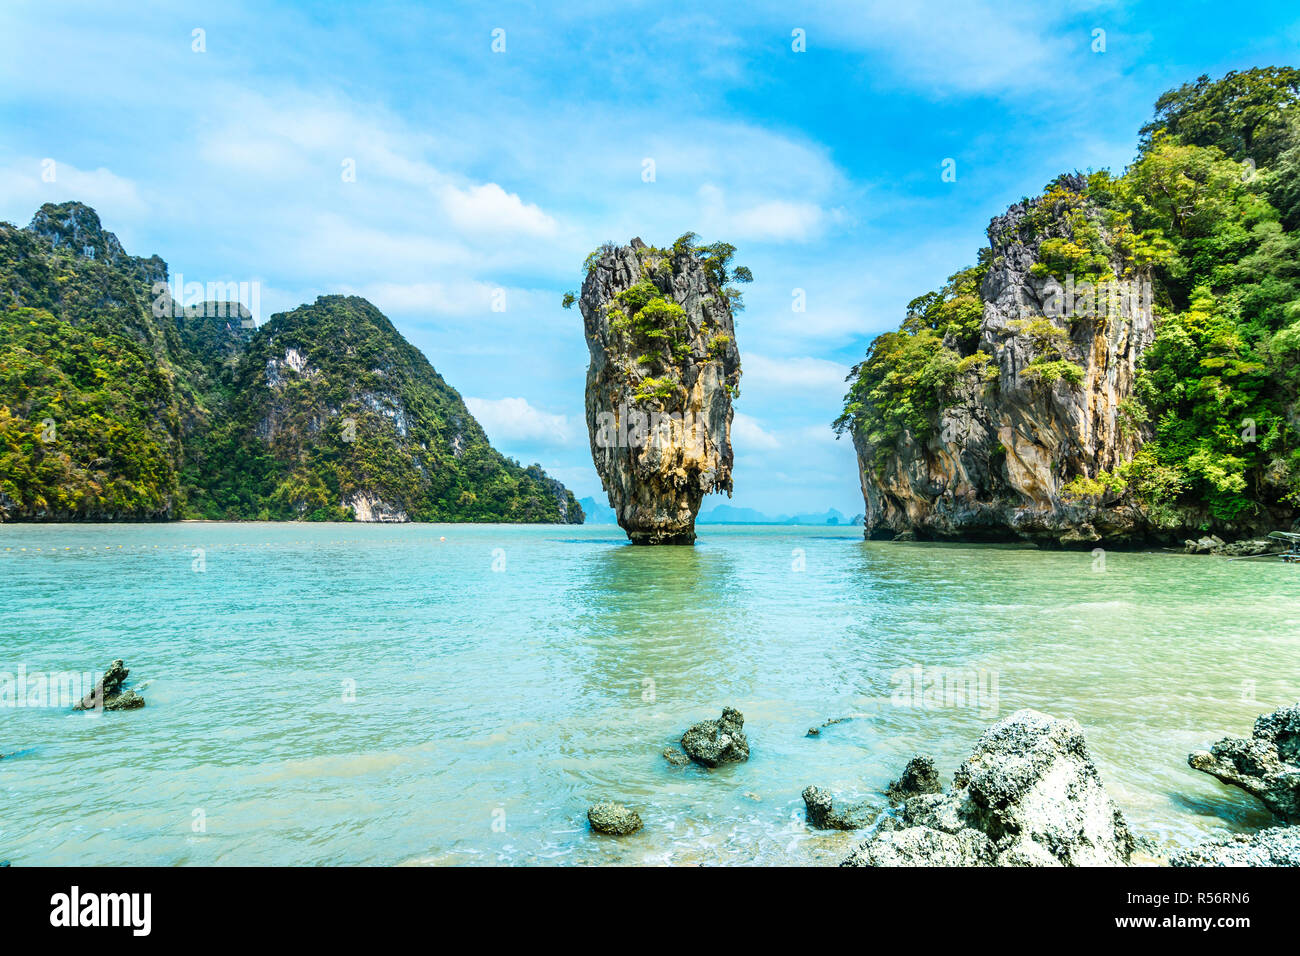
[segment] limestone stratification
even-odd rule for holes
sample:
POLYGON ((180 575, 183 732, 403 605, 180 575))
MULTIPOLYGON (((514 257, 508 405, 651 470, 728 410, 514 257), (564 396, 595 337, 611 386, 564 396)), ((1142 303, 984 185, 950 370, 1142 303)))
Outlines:
POLYGON ((906 799, 898 818, 889 817, 841 864, 847 866, 1067 866, 1128 865, 1136 843, 1119 809, 1113 804, 1087 751, 1081 728, 1075 721, 1058 719, 1030 710, 1021 710, 997 722, 980 738, 968 759, 957 770, 950 793, 922 793, 906 799))
POLYGON ((585 406, 594 463, 619 524, 636 544, 690 544, 695 540, 694 523, 704 494, 731 491, 733 454, 731 444, 732 399, 736 395, 741 373, 732 310, 737 298, 727 281, 748 279, 748 270, 727 271, 730 250, 717 256, 717 247, 698 248, 685 236, 671 249, 655 249, 635 238, 626 246, 606 245, 591 256, 579 300, 590 357, 585 406))
POLYGON ((958 274, 943 291, 913 302, 902 332, 879 338, 866 362, 854 370, 864 386, 854 385, 840 426, 850 429, 858 457, 865 508, 864 532, 867 538, 891 538, 903 533, 934 539, 1030 539, 1066 545, 1146 536, 1146 516, 1107 481, 1143 443, 1143 424, 1126 417, 1126 402, 1133 396, 1137 361, 1155 334, 1147 273, 1087 194, 1085 178, 1065 175, 1038 199, 1016 204, 988 226, 989 245, 977 266, 958 274), (879 383, 884 373, 925 379, 903 413, 891 382, 879 383))
POLYGON ((1300 822, 1300 701, 1293 705, 1259 717, 1255 722, 1251 738, 1224 738, 1213 745, 1210 750, 1193 752, 1188 758, 1189 766, 1214 776, 1224 783, 1239 787, 1255 796, 1274 814, 1292 823, 1300 822))

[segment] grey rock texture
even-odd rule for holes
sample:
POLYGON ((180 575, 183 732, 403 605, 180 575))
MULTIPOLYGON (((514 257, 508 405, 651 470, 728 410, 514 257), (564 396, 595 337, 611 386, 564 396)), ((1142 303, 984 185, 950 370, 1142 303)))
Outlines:
POLYGON ((75 710, 91 710, 99 706, 108 711, 117 711, 137 709, 145 706, 145 699, 133 690, 123 691, 122 686, 130 672, 122 659, 115 659, 98 682, 95 689, 89 693, 75 706, 75 710))
POLYGON ((639 831, 643 824, 638 814, 625 806, 611 802, 603 802, 590 807, 587 814, 592 831, 609 835, 626 835, 639 831))
POLYGON ((1193 752, 1188 759, 1190 766, 1217 778, 1224 783, 1239 787, 1256 797, 1272 812, 1288 822, 1300 822, 1300 701, 1292 705, 1256 718, 1251 738, 1224 738, 1213 745, 1210 750, 1193 752))
POLYGON ((594 463, 618 522, 635 544, 690 544, 695 540, 694 523, 704 494, 731 491, 733 455, 731 443, 732 399, 739 383, 741 365, 728 298, 693 254, 652 249, 636 238, 628 246, 606 246, 594 256, 578 300, 590 354, 585 406, 594 463), (682 312, 660 311, 661 320, 647 320, 632 289, 645 283, 682 312))
POLYGON ((821 730, 838 724, 850 721, 853 718, 847 717, 829 718, 823 721, 820 726, 813 726, 808 729, 805 736, 810 737, 817 737, 821 735, 821 730))
POLYGON ((810 825, 818 829, 832 829, 849 830, 860 829, 870 826, 879 812, 879 808, 872 806, 868 801, 835 808, 832 795, 827 791, 815 786, 806 787, 801 795, 805 803, 806 817, 810 825))
POLYGON ((65 202, 58 204, 46 203, 37 211, 26 230, 49 243, 56 250, 62 250, 74 256, 123 267, 149 282, 166 280, 167 266, 158 256, 145 259, 128 255, 116 235, 104 228, 95 210, 79 202, 65 202))
POLYGON ((907 799, 898 818, 887 818, 842 864, 846 866, 1091 866, 1128 865, 1135 842, 1120 810, 1112 803, 1088 754, 1080 726, 1075 721, 1058 719, 1030 710, 1021 710, 997 722, 981 736, 970 756, 956 772, 950 793, 924 794, 907 799))
POLYGON ((1269 828, 1253 834, 1238 834, 1225 839, 1211 841, 1177 852, 1170 857, 1170 865, 1177 867, 1250 866, 1300 866, 1300 826, 1269 828))
POLYGON ((738 710, 725 706, 719 720, 708 720, 697 723, 685 732, 681 740, 682 749, 691 760, 708 767, 716 767, 726 763, 742 762, 748 760, 750 751, 747 738, 743 730, 744 718, 738 710))
MULTIPOLYGON (((894 448, 877 447, 855 430, 854 437, 865 504, 864 535, 885 541, 910 532, 924 539, 1027 539, 1054 546, 1084 546, 1099 540, 1141 539, 1147 535, 1147 518, 1138 506, 1109 494, 1077 501, 1061 494, 1064 486, 1076 477, 1094 478, 1129 461, 1142 442, 1141 430, 1122 420, 1121 406, 1133 393, 1136 362, 1154 337, 1153 316, 1139 295, 1106 297, 1103 316, 1081 315, 1083 307, 1068 308, 1063 280, 1035 273, 1045 240, 1072 238, 1071 204, 1045 198, 1015 205, 989 224, 990 264, 980 289, 983 311, 976 349, 990 359, 961 373, 927 440, 919 443, 909 431, 894 448), (1057 353, 1082 369, 1082 382, 1047 381, 1029 367, 1034 358, 1052 358, 1057 353), (1029 324, 1044 319, 1058 330, 1057 335, 1036 334, 1029 324)), ((1124 262, 1112 253, 1111 269, 1138 291, 1144 275, 1125 273, 1124 262)), ((1085 204, 1081 213, 1105 234, 1101 213, 1085 204)), ((1082 177, 1062 177, 1064 189, 1077 193, 1085 186, 1082 177)))
POLYGON ((1223 545, 1216 549, 1214 553, 1232 557, 1251 557, 1281 551, 1280 543, 1261 538, 1255 539, 1246 539, 1223 545))
POLYGON ((940 778, 932 757, 919 755, 910 759, 899 779, 890 783, 886 791, 886 795, 891 804, 900 804, 914 796, 941 793, 942 789, 940 778))
POLYGON ((685 766, 691 763, 690 758, 676 748, 666 748, 663 752, 663 756, 668 762, 674 766, 685 766))

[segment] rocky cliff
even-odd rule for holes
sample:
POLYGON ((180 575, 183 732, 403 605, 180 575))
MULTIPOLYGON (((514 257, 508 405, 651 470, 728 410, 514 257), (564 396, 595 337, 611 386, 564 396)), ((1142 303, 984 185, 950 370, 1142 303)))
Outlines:
POLYGON ((591 255, 579 302, 590 354, 585 403, 593 460, 619 524, 635 544, 691 544, 695 539, 694 523, 704 494, 731 491, 733 456, 730 437, 732 406, 741 374, 732 313, 740 299, 728 281, 749 281, 748 269, 728 267, 733 248, 725 245, 698 247, 689 234, 667 249, 655 249, 636 239, 624 246, 607 245, 591 255))
POLYGON ((868 537, 1027 539, 1048 545, 1091 546, 1094 542, 1163 544, 1246 539, 1300 523, 1300 228, 1300 92, 1291 69, 1263 68, 1190 83, 1159 98, 1133 163, 1117 176, 1106 170, 1063 176, 993 220, 976 265, 953 275, 942 289, 913 299, 899 331, 878 336, 854 372, 837 430, 850 432, 858 451, 868 537))
POLYGON ((852 429, 866 508, 865 535, 873 539, 909 534, 925 538, 1003 539, 1021 537, 1066 544, 1144 535, 1143 511, 1117 494, 1108 482, 1142 443, 1141 425, 1127 417, 1139 357, 1155 335, 1149 275, 1126 256, 1102 213, 1087 199, 1083 177, 1063 177, 1043 197, 1015 205, 988 226, 989 247, 976 268, 958 274, 942 292, 914 301, 904 330, 914 339, 902 347, 924 352, 894 360, 895 338, 878 343, 858 373, 858 395, 866 405, 913 398, 912 417, 893 430, 888 414, 861 415, 852 429), (890 381, 908 361, 920 366, 921 396, 889 396, 890 381), (1085 271, 1076 274, 1058 260, 1086 249, 1085 271))

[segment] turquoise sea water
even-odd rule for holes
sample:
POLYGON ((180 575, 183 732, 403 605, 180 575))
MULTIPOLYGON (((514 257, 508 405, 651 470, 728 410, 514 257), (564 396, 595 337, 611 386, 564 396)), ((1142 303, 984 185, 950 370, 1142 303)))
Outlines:
POLYGON ((933 754, 946 780, 995 717, 1026 706, 1079 720, 1108 788, 1135 828, 1165 849, 1269 820, 1252 799, 1186 767, 1186 754, 1228 733, 1245 735, 1257 714, 1300 699, 1300 568, 1158 553, 1067 554, 1006 547, 862 542, 859 528, 703 527, 696 548, 631 548, 616 527, 188 524, 0 526, 0 673, 101 671, 113 657, 124 657, 148 707, 90 717, 61 708, 0 707, 0 837, 0 858, 23 864, 327 864, 830 863, 847 853, 856 837, 807 829, 799 791, 812 782, 852 799, 874 799, 914 752, 933 754), (716 716, 725 703, 745 712, 752 760, 714 771, 672 767, 661 755, 693 721, 716 716), (586 807, 613 798, 639 809, 646 829, 622 840, 588 833, 586 807), (968 695, 905 696, 902 672, 969 680, 968 695), (809 726, 849 717, 807 738, 809 726))

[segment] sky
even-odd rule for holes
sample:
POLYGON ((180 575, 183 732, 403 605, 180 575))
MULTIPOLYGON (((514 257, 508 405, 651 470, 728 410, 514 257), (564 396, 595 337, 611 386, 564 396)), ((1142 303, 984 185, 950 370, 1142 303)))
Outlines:
POLYGON ((132 255, 160 254, 185 281, 258 283, 261 320, 327 293, 360 294, 375 303, 463 396, 497 448, 526 463, 537 461, 579 495, 604 499, 591 461, 582 406, 587 354, 579 311, 561 309, 563 292, 580 288, 584 257, 604 241, 667 244, 686 231, 732 243, 754 276, 736 325, 744 375, 733 428, 735 505, 776 513, 863 509, 852 446, 830 430, 845 395, 845 376, 878 333, 898 327, 907 303, 975 260, 989 219, 1064 171, 1125 167, 1157 95, 1201 75, 1265 65, 1300 65, 1300 8, 1292 2, 1232 3, 829 1, 794 11, 790 3, 474 3, 103 2, 7 0, 0 8, 0 220, 25 225, 42 202, 76 200, 92 205, 132 255))

